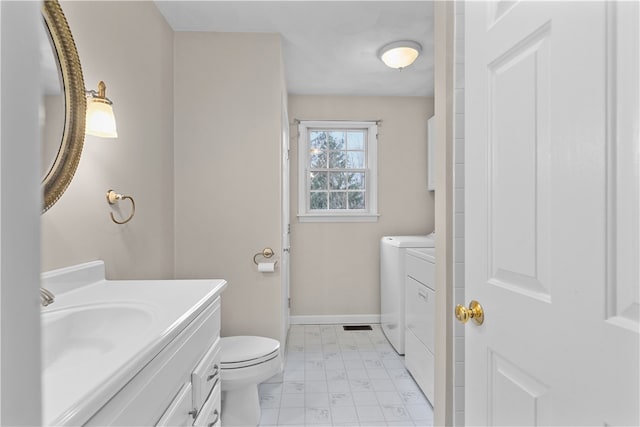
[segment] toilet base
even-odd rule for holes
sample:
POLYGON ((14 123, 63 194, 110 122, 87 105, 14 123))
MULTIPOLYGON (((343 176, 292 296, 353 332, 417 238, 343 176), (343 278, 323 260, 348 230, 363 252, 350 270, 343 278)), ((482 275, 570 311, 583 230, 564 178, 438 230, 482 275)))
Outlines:
POLYGON ((227 426, 256 426, 259 424, 261 412, 257 384, 253 384, 248 386, 236 389, 224 391, 222 393, 222 425, 227 426))

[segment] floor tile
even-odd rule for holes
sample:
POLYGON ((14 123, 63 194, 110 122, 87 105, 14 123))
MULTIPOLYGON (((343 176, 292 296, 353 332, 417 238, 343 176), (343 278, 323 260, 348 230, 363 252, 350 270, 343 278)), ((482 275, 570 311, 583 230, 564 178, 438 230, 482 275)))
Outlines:
POLYGON ((382 405, 382 411, 387 422, 388 421, 409 421, 410 419, 409 413, 403 405, 382 405))
POLYGON ((352 397, 354 401, 355 405, 375 405, 379 404, 375 392, 357 392, 352 392, 352 397))
POLYGON ((304 376, 305 381, 325 381, 327 380, 325 370, 306 370, 305 373, 305 378, 304 376))
POLYGON ((356 406, 357 415, 360 423, 374 422, 379 421, 386 421, 383 414, 381 407, 378 405, 372 405, 368 406, 356 406))
POLYGON ((280 408, 278 419, 278 425, 304 425, 305 421, 305 408, 280 408))
POLYGON ((340 370, 326 369, 326 377, 327 381, 336 380, 347 380, 348 376, 347 377, 347 372, 344 370, 340 370))
POLYGON ((328 392, 327 381, 305 381, 304 385, 304 389, 305 393, 326 393, 328 392))
POLYGON ((358 422, 358 417, 355 406, 335 406, 331 408, 331 414, 333 424, 338 424, 358 422))
POLYGON ((433 410, 429 406, 425 405, 406 405, 406 407, 412 420, 417 421, 422 421, 427 420, 431 422, 433 421, 433 410))
POLYGON ((345 368, 343 360, 326 360, 324 361, 325 369, 328 370, 345 370, 345 368))
POLYGON ((370 381, 371 380, 351 380, 349 381, 351 389, 351 390, 355 392, 358 391, 374 391, 373 387, 370 381))
POLYGON ((347 371, 347 375, 350 380, 361 379, 368 379, 369 377, 367 370, 363 369, 351 369, 347 368, 346 373, 347 371))
POLYGON ((367 373, 370 379, 390 379, 389 373, 388 373, 386 369, 367 369, 367 373))
POLYGON ((370 379, 373 388, 375 392, 382 391, 394 391, 396 390, 396 386, 395 386, 393 381, 389 379, 370 379))
POLYGON ((309 425, 320 424, 331 424, 331 415, 329 407, 306 407, 305 410, 305 424, 309 425))
POLYGON ((283 393, 303 393, 305 390, 305 382, 301 381, 298 381, 294 382, 284 382, 283 385, 283 393))
POLYGON ((433 424, 433 410, 404 365, 404 358, 398 355, 388 343, 379 325, 372 325, 373 331, 344 331, 340 325, 292 325, 290 329, 283 373, 274 376, 259 386, 259 394, 262 411, 260 426, 364 427, 387 426, 425 427, 433 424))
POLYGON ((427 401, 423 394, 420 391, 412 390, 410 391, 399 391, 400 397, 401 395, 403 402, 404 400, 405 405, 428 405, 427 401))
POLYGON ((329 407, 329 393, 305 393, 305 407, 329 407))
POLYGON ((328 381, 328 391, 331 392, 348 392, 351 390, 349 384, 350 383, 346 380, 330 380, 332 381, 328 381))
POLYGON ((352 360, 347 359, 349 360, 344 360, 344 364, 345 368, 347 371, 356 370, 364 370, 365 366, 361 359, 350 359, 352 360))
POLYGON ((375 393, 379 404, 382 405, 402 405, 405 403, 399 393, 395 391, 382 391, 375 393))
POLYGON ((281 394, 280 406, 281 408, 288 407, 305 407, 305 395, 302 393, 298 393, 294 394, 281 394))
POLYGON ((354 401, 351 393, 343 392, 334 393, 336 392, 329 392, 329 402, 331 406, 354 406, 354 401))

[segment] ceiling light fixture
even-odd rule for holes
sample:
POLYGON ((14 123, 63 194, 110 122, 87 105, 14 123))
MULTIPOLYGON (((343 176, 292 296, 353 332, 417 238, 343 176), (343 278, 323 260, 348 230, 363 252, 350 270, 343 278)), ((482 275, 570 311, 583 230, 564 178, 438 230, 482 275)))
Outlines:
POLYGON ((93 90, 87 91, 88 98, 86 114, 86 124, 85 133, 91 135, 107 138, 117 138, 117 133, 116 124, 112 106, 112 101, 106 97, 106 84, 101 80, 98 85, 98 91, 93 90))
POLYGON ((422 48, 420 44, 414 41, 402 40, 404 41, 397 41, 383 46, 378 52, 378 56, 388 67, 396 69, 402 69, 410 65, 414 62, 421 52, 422 48))

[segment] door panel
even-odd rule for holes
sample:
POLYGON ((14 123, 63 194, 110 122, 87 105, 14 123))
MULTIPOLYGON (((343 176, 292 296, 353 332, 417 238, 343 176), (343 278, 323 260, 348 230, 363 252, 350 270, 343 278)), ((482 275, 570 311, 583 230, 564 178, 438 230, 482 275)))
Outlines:
POLYGON ((549 391, 548 387, 538 381, 516 366, 494 352, 490 352, 489 382, 488 387, 490 399, 492 403, 488 416, 489 425, 502 426, 531 426, 548 424, 549 417, 551 412, 549 391))
POLYGON ((550 302, 547 276, 548 272, 548 210, 549 190, 547 185, 549 150, 548 126, 549 72, 548 56, 550 26, 546 23, 489 64, 488 112, 489 150, 488 166, 489 180, 489 231, 487 252, 489 256, 489 283, 528 296, 550 302))
POLYGON ((469 321, 465 334, 466 424, 474 425, 638 425, 639 377, 638 364, 638 320, 640 173, 639 134, 639 9, 638 2, 505 2, 467 2, 465 11, 466 155, 466 296, 483 304, 486 319, 481 326, 469 321))

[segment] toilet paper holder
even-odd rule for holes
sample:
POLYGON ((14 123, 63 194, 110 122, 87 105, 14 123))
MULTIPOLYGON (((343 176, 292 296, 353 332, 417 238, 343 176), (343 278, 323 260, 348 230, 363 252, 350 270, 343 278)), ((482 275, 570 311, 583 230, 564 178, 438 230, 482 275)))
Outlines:
MULTIPOLYGON (((253 262, 257 265, 259 264, 257 257, 261 256, 266 259, 270 259, 274 254, 274 252, 271 248, 267 247, 262 250, 262 251, 255 254, 253 258, 253 262)), ((274 261, 274 267, 276 263, 277 265, 277 261, 274 261)))

